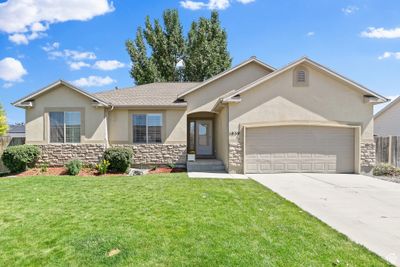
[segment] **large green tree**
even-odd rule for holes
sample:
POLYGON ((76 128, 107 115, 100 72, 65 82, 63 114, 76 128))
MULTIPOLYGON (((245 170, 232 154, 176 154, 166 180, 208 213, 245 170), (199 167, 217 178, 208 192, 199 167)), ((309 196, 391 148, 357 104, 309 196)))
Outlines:
POLYGON ((147 51, 143 36, 142 29, 139 27, 137 31, 135 40, 133 41, 129 40, 125 43, 132 62, 132 67, 130 73, 132 78, 134 78, 137 84, 144 84, 158 81, 160 80, 159 76, 160 76, 157 70, 155 65, 151 59, 147 57, 147 51))
POLYGON ((193 22, 188 35, 187 46, 184 62, 185 64, 184 72, 185 78, 190 81, 202 81, 211 77, 225 70, 231 66, 232 59, 231 58, 227 48, 227 32, 220 26, 219 16, 217 11, 212 11, 210 19, 200 18, 198 22, 193 22))
POLYGON ((126 41, 126 47, 132 61, 131 76, 138 85, 154 82, 195 81, 202 81, 215 75, 229 68, 231 64, 231 58, 227 49, 227 35, 225 30, 221 27, 217 12, 213 11, 210 19, 204 18, 200 18, 197 22, 193 22, 187 38, 185 39, 177 10, 166 10, 163 14, 163 26, 157 18, 153 24, 148 16, 146 17, 145 28, 138 28, 135 39, 126 41))
POLYGON ((0 136, 4 136, 7 132, 8 131, 8 127, 6 115, 5 111, 0 102, 0 136))
POLYGON ((144 31, 139 27, 137 31, 135 41, 127 40, 126 45, 127 49, 132 61, 131 75, 137 84, 142 84, 160 81, 178 81, 182 80, 180 69, 176 66, 183 58, 185 47, 185 41, 177 10, 166 10, 163 14, 163 27, 157 18, 152 25, 149 15, 146 18, 144 31), (150 49, 150 56, 147 55, 146 44, 150 49), (146 43, 144 42, 145 37, 146 43))

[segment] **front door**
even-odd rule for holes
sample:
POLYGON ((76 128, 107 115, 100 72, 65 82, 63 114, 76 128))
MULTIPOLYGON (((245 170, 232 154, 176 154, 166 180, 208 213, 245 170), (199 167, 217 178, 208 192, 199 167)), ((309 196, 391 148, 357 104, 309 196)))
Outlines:
POLYGON ((209 156, 213 155, 213 138, 212 134, 213 130, 212 127, 213 125, 212 120, 197 120, 196 123, 196 154, 199 156, 209 156))

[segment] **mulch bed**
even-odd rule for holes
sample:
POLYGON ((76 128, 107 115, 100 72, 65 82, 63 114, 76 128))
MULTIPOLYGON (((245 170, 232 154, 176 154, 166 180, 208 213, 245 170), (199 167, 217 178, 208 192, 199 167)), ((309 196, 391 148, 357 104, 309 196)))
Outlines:
MULTIPOLYGON (((55 176, 68 175, 66 168, 62 167, 49 167, 46 172, 42 172, 40 168, 33 168, 18 174, 16 176, 20 177, 29 176, 55 176)), ((97 170, 92 169, 88 168, 82 168, 80 172, 77 176, 87 177, 90 176, 122 176, 127 175, 124 173, 108 173, 105 175, 100 175, 97 170)))
MULTIPOLYGON (((65 167, 48 167, 46 172, 42 172, 40 168, 35 168, 29 169, 21 173, 12 176, 22 177, 33 176, 59 176, 68 175, 67 171, 65 167)), ((85 177, 92 176, 126 176, 126 173, 108 173, 104 175, 100 175, 97 170, 89 168, 82 168, 80 172, 77 176, 85 177)), ((149 171, 149 174, 176 173, 186 172, 186 169, 182 168, 159 167, 149 171)), ((6 177, 9 175, 5 175, 2 177, 6 177)))
POLYGON ((172 168, 164 167, 160 167, 149 171, 149 174, 153 174, 166 173, 175 173, 186 172, 186 169, 182 168, 172 168))

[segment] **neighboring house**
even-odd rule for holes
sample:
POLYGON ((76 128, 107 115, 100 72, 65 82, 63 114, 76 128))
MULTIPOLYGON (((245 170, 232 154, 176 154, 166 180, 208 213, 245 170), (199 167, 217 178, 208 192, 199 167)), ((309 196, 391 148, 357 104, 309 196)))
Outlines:
POLYGON ((7 135, 13 138, 25 138, 25 125, 23 124, 15 124, 13 125, 9 125, 9 129, 8 130, 7 135))
POLYGON ((398 97, 389 104, 384 108, 377 113, 374 118, 374 134, 378 136, 400 136, 400 97, 398 97))
POLYGON ((24 144, 25 142, 25 125, 23 124, 15 124, 13 125, 9 125, 9 130, 8 128, 7 136, 11 138, 9 143, 8 146, 12 146, 24 144))
POLYGON ((374 164, 375 156, 373 133, 373 105, 387 101, 384 97, 354 82, 307 58, 302 58, 280 69, 276 69, 253 57, 248 60, 202 83, 156 83, 90 94, 62 81, 58 81, 13 103, 17 107, 26 108, 26 142, 42 147, 42 160, 54 165, 62 164, 71 158, 79 158, 85 161, 98 161, 106 146, 122 146, 134 149, 134 164, 186 163, 187 153, 195 153, 198 159, 215 158, 222 161, 227 171, 234 173, 313 172, 357 173, 370 170, 374 164))

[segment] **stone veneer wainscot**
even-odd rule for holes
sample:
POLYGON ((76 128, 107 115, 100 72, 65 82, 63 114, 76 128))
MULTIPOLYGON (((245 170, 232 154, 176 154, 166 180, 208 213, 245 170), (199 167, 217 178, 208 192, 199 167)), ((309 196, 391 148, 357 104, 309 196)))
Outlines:
POLYGON ((78 159, 85 163, 92 164, 98 163, 101 159, 106 148, 106 144, 48 144, 44 145, 36 145, 41 149, 41 154, 38 161, 39 164, 43 163, 47 163, 51 166, 62 166, 72 159, 78 159))
POLYGON ((243 167, 243 153, 242 144, 240 143, 230 143, 229 146, 229 173, 237 173, 241 174, 244 172, 243 167))
POLYGON ((186 164, 186 144, 133 144, 131 145, 111 145, 114 147, 123 147, 128 148, 133 150, 133 165, 150 165, 173 164, 186 164))
POLYGON ((362 142, 361 145, 361 153, 360 157, 361 161, 361 173, 370 173, 375 165, 376 161, 376 151, 375 149, 376 147, 374 142, 362 142))

